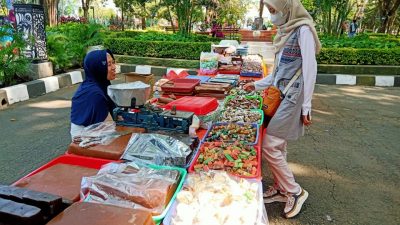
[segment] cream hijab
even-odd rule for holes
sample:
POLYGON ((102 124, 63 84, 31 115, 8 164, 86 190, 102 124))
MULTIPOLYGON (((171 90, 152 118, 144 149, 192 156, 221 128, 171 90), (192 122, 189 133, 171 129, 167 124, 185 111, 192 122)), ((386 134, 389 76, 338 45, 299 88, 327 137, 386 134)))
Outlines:
POLYGON ((321 49, 321 44, 318 37, 313 19, 300 2, 299 0, 264 0, 264 4, 265 3, 269 5, 278 11, 282 11, 284 15, 288 14, 288 21, 284 24, 278 27, 278 31, 274 40, 275 51, 279 52, 281 48, 283 48, 286 42, 290 36, 295 30, 297 28, 303 25, 308 25, 313 33, 315 42, 316 49, 316 53, 319 53, 321 49))

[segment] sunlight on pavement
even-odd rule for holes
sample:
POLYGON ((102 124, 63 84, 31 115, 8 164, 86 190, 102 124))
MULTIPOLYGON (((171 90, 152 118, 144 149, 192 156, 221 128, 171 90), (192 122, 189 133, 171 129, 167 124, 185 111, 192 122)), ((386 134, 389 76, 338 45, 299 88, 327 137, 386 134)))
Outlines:
POLYGON ((55 100, 51 101, 41 102, 36 103, 28 104, 28 107, 37 108, 51 109, 66 108, 70 108, 71 106, 71 101, 67 100, 55 100))
POLYGON ((313 177, 319 177, 325 179, 331 179, 338 182, 353 183, 348 179, 341 176, 337 175, 335 171, 331 170, 316 168, 312 166, 306 166, 301 164, 295 163, 288 163, 293 172, 296 176, 313 177))

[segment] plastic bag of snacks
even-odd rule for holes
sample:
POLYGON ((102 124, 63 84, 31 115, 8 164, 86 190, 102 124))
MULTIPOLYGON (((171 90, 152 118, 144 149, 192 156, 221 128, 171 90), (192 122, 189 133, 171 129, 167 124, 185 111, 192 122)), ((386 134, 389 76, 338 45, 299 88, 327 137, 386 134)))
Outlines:
POLYGON ((190 224, 197 225, 210 224, 217 225, 221 224, 228 225, 264 225, 268 224, 267 212, 263 203, 262 190, 262 186, 261 181, 238 178, 230 176, 225 172, 219 171, 211 171, 207 173, 190 174, 185 182, 183 189, 177 196, 177 200, 173 205, 164 219, 163 224, 168 225, 183 225, 190 224))
POLYGON ((213 75, 217 74, 218 70, 218 54, 214 53, 206 52, 202 52, 200 58, 200 74, 203 75, 213 75))

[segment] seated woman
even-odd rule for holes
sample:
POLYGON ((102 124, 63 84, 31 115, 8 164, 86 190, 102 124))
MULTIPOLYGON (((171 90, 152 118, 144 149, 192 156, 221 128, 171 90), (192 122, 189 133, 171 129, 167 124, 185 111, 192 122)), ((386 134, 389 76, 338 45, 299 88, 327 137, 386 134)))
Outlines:
POLYGON ((105 121, 108 116, 116 106, 107 94, 107 87, 111 84, 109 80, 114 80, 116 76, 116 68, 113 53, 109 50, 96 50, 87 54, 84 60, 85 79, 72 98, 71 117, 71 129, 70 133, 72 138, 81 134, 82 130, 86 127, 93 124, 105 121))

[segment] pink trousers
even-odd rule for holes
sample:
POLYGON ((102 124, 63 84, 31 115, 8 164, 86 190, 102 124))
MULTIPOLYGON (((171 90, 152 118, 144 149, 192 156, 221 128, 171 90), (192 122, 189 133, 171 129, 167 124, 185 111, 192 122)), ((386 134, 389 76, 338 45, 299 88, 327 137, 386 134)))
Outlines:
POLYGON ((263 149, 263 155, 267 161, 274 178, 274 187, 284 192, 296 194, 300 192, 301 188, 299 184, 295 182, 294 176, 288 165, 287 160, 287 153, 286 149, 287 145, 287 141, 283 139, 271 135, 265 134, 263 138, 262 151, 263 149))

